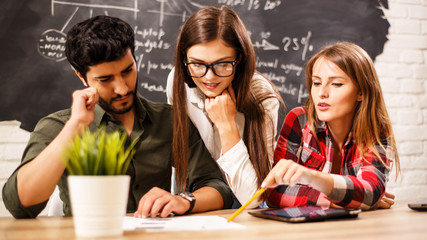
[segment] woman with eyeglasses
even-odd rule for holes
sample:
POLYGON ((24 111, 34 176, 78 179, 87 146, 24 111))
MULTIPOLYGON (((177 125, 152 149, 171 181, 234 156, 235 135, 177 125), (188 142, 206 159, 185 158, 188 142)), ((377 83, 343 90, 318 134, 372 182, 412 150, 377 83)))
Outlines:
MULTIPOLYGON (((174 117, 173 153, 175 161, 177 186, 181 186, 186 180, 186 168, 188 132, 187 128, 195 126, 198 130, 207 148, 222 170, 226 179, 236 198, 232 208, 236 208, 248 200, 259 189, 263 179, 267 176, 272 164, 279 106, 282 100, 273 84, 255 70, 255 55, 251 41, 244 25, 238 16, 232 9, 225 7, 207 7, 196 12, 184 23, 178 36, 175 54, 174 68, 169 75, 167 83, 167 101, 173 105, 174 117)), ((258 207, 264 200, 264 195, 251 203, 250 207, 258 207)))

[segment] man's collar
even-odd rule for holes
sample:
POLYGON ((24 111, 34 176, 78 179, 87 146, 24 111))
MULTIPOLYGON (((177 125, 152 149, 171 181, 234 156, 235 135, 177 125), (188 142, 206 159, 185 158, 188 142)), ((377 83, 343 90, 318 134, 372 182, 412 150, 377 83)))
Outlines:
MULTIPOLYGON (((94 120, 92 125, 96 128, 104 122, 107 121, 117 121, 112 114, 111 114, 107 112, 98 104, 95 105, 94 116, 94 120)), ((151 120, 152 118, 149 111, 147 111, 142 101, 142 98, 136 96, 134 100, 135 114, 137 116, 137 120, 141 123, 144 121, 146 116, 148 116, 147 120, 151 120)))
POLYGON ((94 119, 93 124, 90 125, 93 126, 96 128, 103 122, 104 116, 105 114, 105 117, 112 118, 112 116, 108 113, 98 104, 95 105, 94 115, 94 119))
POLYGON ((147 121, 151 121, 153 118, 153 116, 150 116, 151 112, 149 111, 147 111, 147 109, 144 105, 144 100, 143 98, 138 96, 138 94, 136 94, 134 103, 135 107, 135 114, 137 117, 136 119, 138 120, 142 127, 142 124, 146 119, 147 116, 147 121))

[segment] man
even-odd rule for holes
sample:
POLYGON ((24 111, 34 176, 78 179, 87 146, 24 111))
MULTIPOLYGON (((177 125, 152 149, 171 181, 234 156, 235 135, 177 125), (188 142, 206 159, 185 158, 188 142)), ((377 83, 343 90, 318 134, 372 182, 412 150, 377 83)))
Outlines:
POLYGON ((129 24, 117 18, 105 16, 98 16, 75 25, 68 33, 66 43, 66 54, 76 73, 86 88, 73 93, 73 102, 71 108, 54 113, 40 120, 32 133, 28 144, 24 152, 21 164, 8 180, 3 189, 3 199, 7 208, 15 218, 34 218, 43 210, 56 185, 59 185, 61 199, 64 203, 64 215, 71 215, 66 178, 67 174, 61 158, 64 150, 70 140, 83 129, 88 128, 93 130, 104 124, 109 131, 118 130, 127 132, 130 141, 139 137, 139 141, 135 147, 136 153, 127 172, 131 177, 131 184, 127 212, 133 212, 136 217, 160 216, 165 217, 171 213, 180 214, 191 212, 199 212, 230 207, 232 202, 231 191, 222 178, 221 172, 205 147, 196 129, 192 126, 189 135, 189 147, 190 155, 188 161, 187 192, 177 195, 169 193, 170 186, 171 168, 173 164, 171 149, 173 132, 171 107, 164 103, 154 103, 136 95, 137 71, 134 56, 134 33, 129 24))

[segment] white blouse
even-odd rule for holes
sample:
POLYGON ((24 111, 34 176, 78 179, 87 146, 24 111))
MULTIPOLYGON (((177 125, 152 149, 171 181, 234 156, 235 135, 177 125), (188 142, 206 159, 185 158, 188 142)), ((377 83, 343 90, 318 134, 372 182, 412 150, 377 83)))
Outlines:
MULTIPOLYGON (((207 148, 226 176, 228 184, 236 197, 242 205, 248 201, 259 189, 257 186, 257 178, 255 170, 249 158, 248 150, 244 142, 241 137, 239 142, 224 154, 222 154, 220 137, 217 129, 210 120, 204 107, 205 95, 197 88, 189 88, 186 83, 188 116, 198 130, 207 148)), ((267 125, 264 137, 267 144, 267 148, 269 159, 270 167, 273 162, 274 147, 277 125, 279 102, 276 98, 269 98, 262 103, 267 115, 266 122, 267 125)), ((166 91, 168 103, 172 104, 174 69, 172 69, 167 80, 166 91)), ((262 84, 262 87, 267 89, 273 93, 274 91, 271 85, 262 75, 255 73, 252 80, 254 84, 262 84)), ((243 113, 237 111, 236 118, 236 123, 240 136, 243 136, 245 118, 243 113)), ((253 208, 257 207, 262 202, 259 198, 251 203, 248 207, 253 208)))

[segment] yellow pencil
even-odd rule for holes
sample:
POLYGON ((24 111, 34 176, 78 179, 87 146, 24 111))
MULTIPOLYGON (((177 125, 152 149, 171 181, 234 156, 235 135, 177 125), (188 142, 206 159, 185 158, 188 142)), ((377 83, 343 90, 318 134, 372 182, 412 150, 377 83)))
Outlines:
POLYGON ((230 222, 231 221, 242 211, 256 198, 263 193, 266 189, 267 188, 261 188, 258 192, 254 194, 252 198, 250 199, 235 212, 234 213, 230 218, 228 218, 227 222, 230 222))

